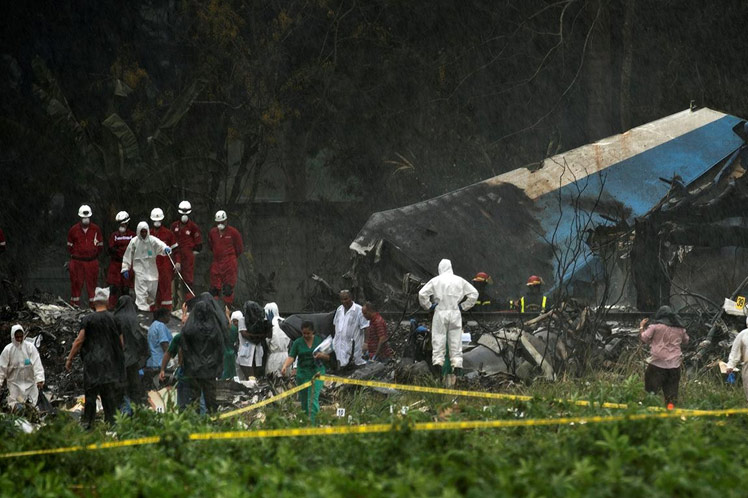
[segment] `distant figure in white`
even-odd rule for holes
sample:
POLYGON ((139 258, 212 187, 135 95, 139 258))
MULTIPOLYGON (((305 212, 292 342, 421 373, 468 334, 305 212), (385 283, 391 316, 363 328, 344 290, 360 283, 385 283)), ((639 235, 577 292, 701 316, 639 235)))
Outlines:
POLYGON ((453 273, 451 261, 447 259, 442 259, 438 266, 439 275, 431 279, 419 292, 419 303, 425 309, 434 311, 431 330, 432 338, 432 365, 437 366, 443 366, 445 359, 445 347, 448 339, 451 366, 455 369, 462 369, 462 322, 461 311, 466 311, 473 307, 478 297, 479 293, 469 282, 453 273))
POLYGON ((11 408, 15 408, 17 404, 23 405, 27 401, 36 407, 40 390, 43 386, 45 379, 44 369, 37 348, 31 343, 25 340, 27 334, 21 325, 17 324, 11 328, 10 335, 11 342, 5 347, 0 355, 0 388, 7 379, 9 392, 7 403, 11 408))
POLYGON ((337 309, 333 321, 334 331, 333 348, 337 358, 339 369, 349 365, 353 352, 353 363, 358 366, 366 364, 366 360, 363 359, 363 344, 365 340, 365 330, 369 325, 362 312, 362 306, 356 303, 352 299, 350 291, 342 290, 339 295, 341 304, 337 309))
POLYGON ((264 310, 268 319, 272 324, 272 335, 268 345, 269 353, 267 360, 266 371, 266 375, 280 375, 280 371, 288 355, 290 339, 281 328, 280 324, 283 320, 280 316, 278 307, 275 302, 271 302, 264 305, 264 310))

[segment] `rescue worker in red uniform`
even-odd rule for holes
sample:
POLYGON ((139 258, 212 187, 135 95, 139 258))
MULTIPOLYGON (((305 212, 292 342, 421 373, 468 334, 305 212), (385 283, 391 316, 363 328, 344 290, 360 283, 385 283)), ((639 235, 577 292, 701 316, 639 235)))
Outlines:
POLYGON ((213 254, 213 261, 210 268, 210 292, 216 298, 222 295, 224 303, 229 305, 233 302, 234 296, 233 292, 237 281, 238 265, 237 259, 244 251, 241 234, 233 227, 227 225, 227 215, 225 211, 219 209, 214 217, 217 225, 210 230, 208 237, 209 246, 213 254))
POLYGON ((81 291, 85 283, 91 306, 93 310, 92 298, 97 286, 99 267, 98 257, 103 249, 103 236, 99 227, 91 221, 92 209, 87 205, 81 205, 77 215, 82 219, 70 228, 67 239, 67 247, 71 257, 68 267, 71 283, 71 295, 70 304, 79 307, 81 303, 81 291))
POLYGON ((130 217, 126 211, 120 211, 115 218, 119 225, 117 231, 111 233, 108 242, 108 250, 110 257, 110 262, 107 273, 107 278, 106 282, 110 287, 110 295, 108 303, 108 309, 114 309, 117 301, 120 296, 129 294, 129 290, 133 288, 133 277, 125 279, 122 273, 120 272, 124 253, 131 239, 135 236, 135 232, 128 228, 130 217))
MULTIPOLYGON (((188 201, 182 201, 178 206, 178 211, 181 218, 172 224, 171 229, 175 236, 177 245, 174 257, 176 269, 180 272, 187 285, 190 289, 194 289, 194 266, 195 256, 202 248, 202 238, 200 228, 188 217, 192 210, 191 205, 188 201)), ((195 297, 193 293, 188 289, 184 289, 183 303, 195 297)), ((181 283, 177 281, 178 294, 182 295, 181 288, 181 283)))
MULTIPOLYGON (((174 267, 168 255, 160 255, 156 257, 156 261, 158 272, 158 282, 156 298, 154 306, 154 310, 160 308, 164 308, 171 311, 173 303, 171 286, 174 273, 174 267)), ((153 223, 153 229, 150 233, 162 241, 174 251, 177 246, 176 238, 173 232, 162 225, 164 214, 161 208, 154 208, 151 212, 150 218, 153 223)))

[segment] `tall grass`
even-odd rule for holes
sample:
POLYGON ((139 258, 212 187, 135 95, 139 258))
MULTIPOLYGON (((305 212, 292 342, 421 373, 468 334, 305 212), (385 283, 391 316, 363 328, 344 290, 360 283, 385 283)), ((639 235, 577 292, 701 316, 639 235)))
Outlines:
MULTIPOLYGON (((167 415, 138 410, 133 418, 120 418, 114 428, 119 438, 160 434, 165 441, 157 445, 16 459, 3 461, 0 482, 3 495, 110 496, 428 496, 742 496, 748 472, 742 442, 748 435, 748 417, 736 416, 723 419, 697 418, 631 421, 597 424, 442 432, 416 432, 408 429, 410 421, 504 419, 615 413, 619 411, 583 407, 552 401, 558 397, 629 403, 628 412, 644 411, 644 405, 662 405, 662 398, 644 394, 641 375, 633 370, 626 372, 601 372, 580 380, 538 384, 524 391, 535 398, 528 402, 502 402, 411 393, 388 397, 365 389, 348 390, 334 401, 346 410, 346 416, 337 418, 334 405, 324 408, 318 417, 321 425, 393 423, 401 430, 383 434, 252 440, 187 442, 188 433, 253 427, 274 428, 308 425, 295 402, 287 400, 264 410, 264 420, 251 417, 214 423, 193 413, 167 415), (411 407, 403 416, 402 406, 411 407)), ((62 446, 110 439, 102 427, 91 433, 83 432, 74 421, 61 417, 32 435, 18 435, 6 418, 0 423, 1 451, 62 446)), ((718 375, 706 375, 684 380, 681 393, 682 407, 719 408, 745 405, 742 389, 725 385, 718 375)))

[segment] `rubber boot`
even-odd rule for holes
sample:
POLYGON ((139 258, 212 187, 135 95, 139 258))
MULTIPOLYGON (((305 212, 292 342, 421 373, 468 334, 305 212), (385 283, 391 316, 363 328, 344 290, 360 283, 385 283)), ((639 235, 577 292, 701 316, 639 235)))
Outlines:
POLYGON ((438 364, 436 365, 431 365, 430 368, 431 372, 434 377, 438 379, 442 377, 442 370, 443 366, 438 364))

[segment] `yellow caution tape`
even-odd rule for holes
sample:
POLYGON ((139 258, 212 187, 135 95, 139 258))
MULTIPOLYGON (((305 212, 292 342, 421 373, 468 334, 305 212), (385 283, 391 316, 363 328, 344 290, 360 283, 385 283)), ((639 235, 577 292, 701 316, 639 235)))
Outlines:
MULTIPOLYGON (((389 383, 367 380, 361 380, 325 375, 321 375, 319 379, 325 381, 332 381, 341 383, 372 387, 388 388, 399 390, 458 396, 473 397, 492 399, 527 401, 533 400, 532 396, 497 393, 474 391, 469 391, 440 388, 389 383)), ((557 399, 554 401, 572 403, 579 406, 597 406, 605 408, 609 408, 624 409, 629 407, 625 404, 605 402, 601 403, 582 400, 569 400, 557 399)))
MULTIPOLYGON (((566 425, 580 425, 626 421, 638 421, 647 419, 688 418, 711 417, 720 417, 732 415, 748 415, 748 408, 740 409, 701 410, 697 413, 693 411, 675 410, 662 412, 603 416, 585 416, 552 418, 473 421, 435 422, 417 423, 410 425, 408 429, 415 431, 461 430, 566 425)), ((189 440, 194 441, 284 437, 295 437, 358 434, 380 433, 399 430, 397 426, 392 424, 372 424, 366 425, 297 428, 268 430, 195 433, 189 435, 189 440)), ((1 459, 17 457, 65 453, 86 450, 98 450, 158 443, 162 440, 159 436, 127 440, 59 448, 23 451, 0 454, 1 459)))
POLYGON ((68 453, 86 450, 95 450, 134 446, 158 443, 161 439, 160 436, 147 437, 120 441, 116 441, 97 443, 93 443, 88 445, 64 447, 60 448, 47 449, 12 452, 0 455, 0 458, 8 458, 25 456, 44 455, 49 454, 68 453))
POLYGON ((223 413, 212 418, 212 420, 228 418, 237 415, 256 409, 292 395, 311 386, 312 381, 307 382, 280 394, 251 405, 235 410, 223 413))

